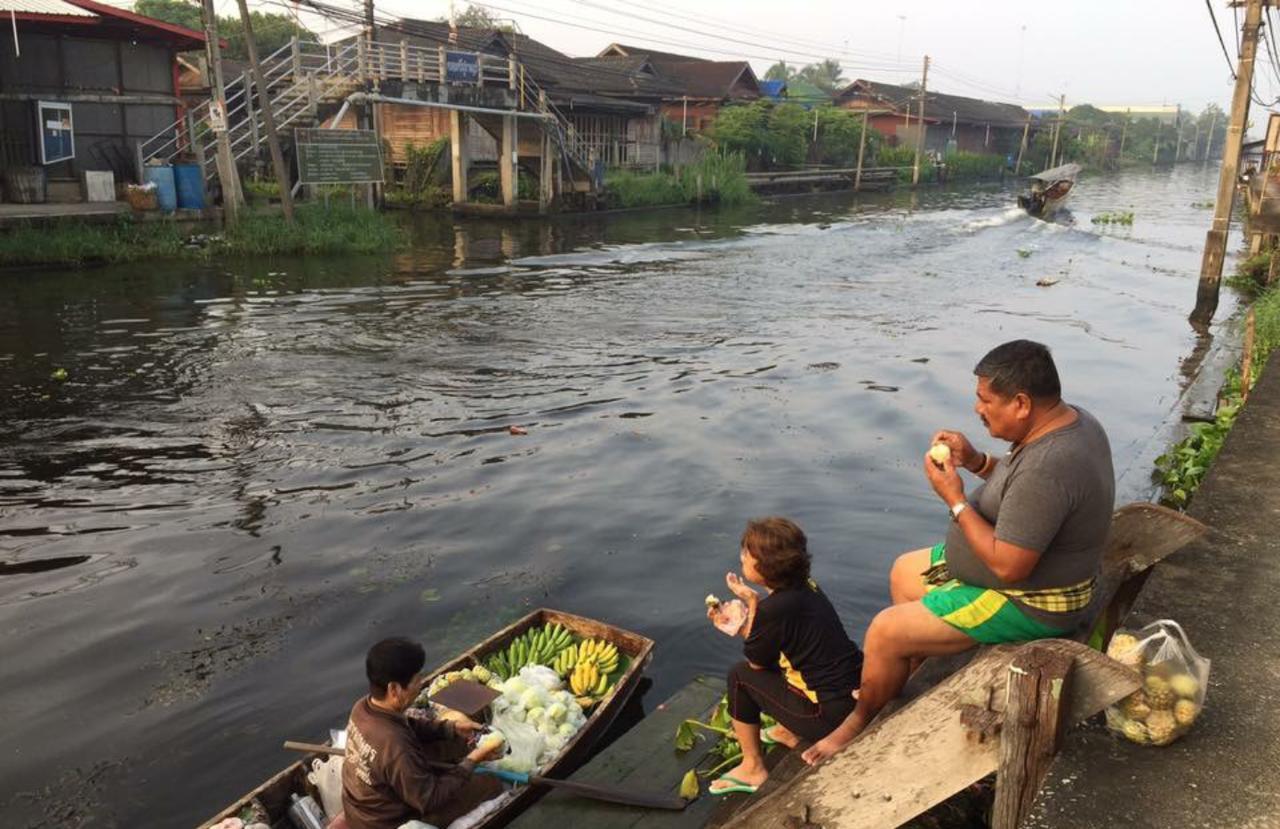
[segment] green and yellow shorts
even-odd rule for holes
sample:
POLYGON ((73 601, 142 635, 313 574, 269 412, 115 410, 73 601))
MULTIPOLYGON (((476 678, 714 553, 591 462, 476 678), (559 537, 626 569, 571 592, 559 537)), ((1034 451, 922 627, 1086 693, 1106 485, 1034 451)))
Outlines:
MULTIPOLYGON (((929 570, 924 575, 927 590, 921 602, 931 613, 982 644, 993 644, 1059 637, 1070 631, 1048 626, 1024 613, 1004 592, 968 584, 949 577, 946 572, 945 543, 939 543, 931 549, 929 570)), ((1074 593, 1073 604, 1087 605, 1092 592, 1093 581, 1066 588, 1074 593)))

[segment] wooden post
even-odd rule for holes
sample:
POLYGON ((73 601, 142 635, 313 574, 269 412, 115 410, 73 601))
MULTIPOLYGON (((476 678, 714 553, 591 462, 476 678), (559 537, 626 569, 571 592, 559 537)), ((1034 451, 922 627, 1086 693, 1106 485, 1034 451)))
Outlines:
POLYGON ((1212 139, 1216 129, 1216 110, 1212 115, 1208 133, 1206 137, 1206 142, 1202 167, 1207 167, 1211 154, 1212 139))
MULTIPOLYGON (((274 115, 272 111, 269 91, 260 66, 247 0, 237 0, 244 30, 245 44, 258 95, 277 182, 279 186, 282 208, 287 223, 292 224, 294 220, 293 209, 292 186, 288 168, 285 163, 276 129, 274 115)), ((246 101, 249 96, 246 90, 246 101)))
POLYGON ((1217 309, 1221 277, 1239 162, 1248 113, 1257 43, 1262 13, 1262 0, 1248 0, 1243 29, 1232 108, 1224 149, 1212 227, 1207 233, 1198 286, 1196 304, 1190 319, 1194 325, 1207 326, 1217 309))
POLYGON ((1124 122, 1122 124, 1122 131, 1119 145, 1118 156, 1119 161, 1123 164, 1123 155, 1125 143, 1127 135, 1127 128, 1129 124, 1130 116, 1130 111, 1127 108, 1124 122))
POLYGON ((361 83, 365 82, 369 76, 368 42, 364 36, 357 37, 357 68, 358 76, 357 81, 361 83))
POLYGON ((995 798, 992 816, 992 829, 1017 829, 1030 812, 1034 799, 1056 753, 1068 709, 1066 702, 1071 676, 1072 660, 1070 656, 1032 644, 1025 647, 1011 662, 1007 675, 1005 715, 1001 731, 995 798))
POLYGON ((442 45, 438 47, 438 70, 439 76, 438 83, 443 86, 446 83, 447 73, 447 57, 445 47, 442 45))
POLYGON ((1047 167, 1052 167, 1057 166, 1057 154, 1065 109, 1065 93, 1060 96, 1060 104, 1058 118, 1053 133, 1052 146, 1047 167))
POLYGON ((854 185, 855 192, 860 191, 865 151, 869 121, 869 107, 864 108, 862 123, 854 185))
POLYGON ((227 130, 227 110, 219 39, 213 0, 202 0, 202 14, 206 39, 206 52, 212 91, 210 106, 221 115, 220 129, 215 129, 216 147, 216 167, 221 188, 225 222, 229 224, 235 224, 244 201, 239 179, 232 155, 227 130))
POLYGON ((518 119, 513 115, 502 116, 502 136, 499 163, 500 180, 503 203, 507 208, 513 209, 517 206, 518 189, 518 119))
POLYGON ((467 115, 459 110, 450 110, 450 126, 451 164, 453 199, 455 205, 466 204, 468 194, 467 181, 469 162, 467 150, 467 115))
POLYGON ((1020 171, 1022 160, 1028 145, 1029 131, 1032 116, 1028 115, 1024 127, 1021 139, 1020 146, 1015 166, 1015 176, 1020 176, 1020 171))
POLYGON ((1199 149, 1199 141, 1201 128, 1199 120, 1197 117, 1195 132, 1191 149, 1191 161, 1198 161, 1199 149))
POLYGON ((204 151, 204 147, 196 133, 196 122, 192 110, 188 109, 185 114, 188 143, 200 171, 199 183, 201 192, 201 203, 208 207, 207 193, 204 176, 206 164, 206 157, 204 151))
POLYGON ((400 70, 397 76, 402 80, 408 80, 410 76, 408 65, 408 45, 407 40, 402 38, 399 45, 400 49, 400 70))
MULTIPOLYGON (((539 211, 543 213, 548 211, 554 199, 554 179, 552 154, 553 150, 551 138, 546 121, 541 123, 542 131, 541 152, 539 182, 539 211)), ((540 98, 546 93, 540 93, 540 98)))
POLYGON ((142 150, 142 142, 134 140, 134 153, 135 171, 138 184, 144 183, 145 163, 142 150))
POLYGON ((1158 164, 1160 136, 1162 125, 1157 118, 1157 128, 1153 144, 1153 153, 1152 162, 1153 166, 1158 164))
POLYGON ((930 60, 928 55, 924 55, 922 77, 919 94, 918 117, 916 148, 913 166, 912 187, 918 186, 920 175, 920 163, 924 147, 925 131, 924 110, 927 85, 927 78, 930 60))
POLYGON ((245 114, 250 136, 252 158, 255 166, 255 179, 261 138, 258 126, 256 106, 253 99, 256 89, 256 84, 250 74, 247 72, 241 76, 244 101, 245 114))
MULTIPOLYGON (((1247 402, 1250 389, 1250 383, 1256 324, 1255 311, 1252 307, 1246 316, 1245 329, 1242 346, 1241 388, 1242 402, 1247 402)), ((1273 250, 1270 260, 1275 261, 1276 255, 1273 250)))
POLYGON ((295 35, 290 39, 293 77, 296 82, 301 79, 303 70, 299 38, 295 35))

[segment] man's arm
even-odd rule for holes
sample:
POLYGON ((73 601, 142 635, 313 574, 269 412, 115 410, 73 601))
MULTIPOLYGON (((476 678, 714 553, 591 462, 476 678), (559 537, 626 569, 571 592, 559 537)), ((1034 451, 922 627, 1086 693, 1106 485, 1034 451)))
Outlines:
POLYGON ((474 762, 468 759, 459 764, 459 773, 447 773, 431 769, 421 751, 402 751, 387 759, 387 781, 399 797, 419 815, 423 815, 440 810, 454 799, 466 784, 474 767, 474 762))
MULTIPOLYGON (((973 507, 967 505, 962 481, 949 459, 940 469, 926 454, 924 462, 926 475, 934 489, 949 509, 965 504, 956 519, 971 549, 996 577, 1006 584, 1016 583, 1028 577, 1038 562, 1042 551, 998 539, 996 529, 973 507)), ((1006 509, 1019 508, 1006 497, 1001 506, 1002 515, 1006 509)))
POLYGON ((411 729, 419 740, 428 742, 442 740, 451 740, 456 736, 457 730, 454 722, 432 715, 426 716, 416 715, 405 717, 411 729))

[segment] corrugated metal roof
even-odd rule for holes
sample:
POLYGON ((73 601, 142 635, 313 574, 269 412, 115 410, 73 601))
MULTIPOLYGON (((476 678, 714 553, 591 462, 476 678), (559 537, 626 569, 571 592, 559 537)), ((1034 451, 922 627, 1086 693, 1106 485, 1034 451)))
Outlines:
POLYGON ((62 0, 0 0, 0 14, 6 14, 11 11, 22 14, 38 14, 95 18, 96 14, 62 0))

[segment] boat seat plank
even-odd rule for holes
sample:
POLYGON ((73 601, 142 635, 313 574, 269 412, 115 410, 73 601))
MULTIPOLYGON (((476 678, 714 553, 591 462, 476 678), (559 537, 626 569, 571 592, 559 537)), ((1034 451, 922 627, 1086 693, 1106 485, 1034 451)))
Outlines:
MULTIPOLYGON (((677 727, 685 719, 706 717, 725 693, 725 682, 718 678, 700 677, 684 687, 570 777, 573 781, 624 788, 631 784, 637 790, 674 793, 686 771, 700 763, 716 742, 710 734, 688 752, 680 753, 674 749, 673 742, 677 727)), ((716 804, 705 794, 681 812, 651 811, 569 796, 561 793, 551 793, 510 825, 514 829, 564 829, 578 826, 596 829, 679 829, 702 826, 716 804)))

